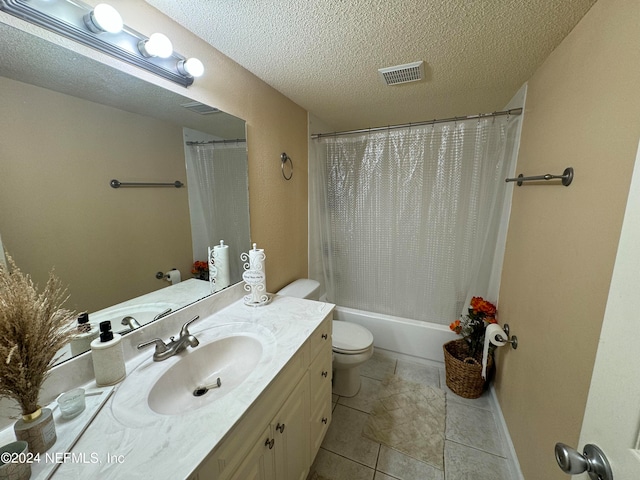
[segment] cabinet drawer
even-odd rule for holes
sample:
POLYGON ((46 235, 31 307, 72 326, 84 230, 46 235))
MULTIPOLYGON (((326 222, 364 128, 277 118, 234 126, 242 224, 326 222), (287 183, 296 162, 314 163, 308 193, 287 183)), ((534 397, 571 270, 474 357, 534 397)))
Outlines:
POLYGON ((332 368, 332 350, 328 348, 324 348, 318 355, 309 368, 309 373, 311 406, 311 410, 314 411, 318 403, 329 401, 330 403, 332 368))
POLYGON ((319 326, 310 337, 308 343, 310 347, 310 361, 313 361, 323 347, 328 347, 331 351, 331 342, 332 326, 333 314, 332 311, 319 326))
POLYGON ((310 457, 312 464, 322 443, 331 422, 332 412, 331 393, 331 389, 327 388, 325 393, 328 400, 317 405, 318 408, 312 413, 310 421, 310 457))

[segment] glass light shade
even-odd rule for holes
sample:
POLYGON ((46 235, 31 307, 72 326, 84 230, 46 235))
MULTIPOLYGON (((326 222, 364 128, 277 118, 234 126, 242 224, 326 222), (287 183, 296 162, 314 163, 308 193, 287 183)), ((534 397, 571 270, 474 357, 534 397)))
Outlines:
POLYGON ((173 52, 173 47, 171 41, 163 34, 159 33, 155 33, 150 36, 148 40, 144 40, 139 43, 139 49, 142 54, 148 57, 154 57, 167 58, 171 56, 173 52))
POLYGON ((96 6, 88 15, 88 18, 85 17, 85 24, 93 31, 97 33, 101 32, 118 33, 122 31, 124 23, 121 16, 115 8, 107 4, 101 3, 96 6))
POLYGON ((198 59, 193 57, 186 60, 182 60, 178 62, 177 66, 178 70, 181 74, 186 75, 192 77, 199 77, 203 75, 204 71, 204 66, 202 62, 198 59))

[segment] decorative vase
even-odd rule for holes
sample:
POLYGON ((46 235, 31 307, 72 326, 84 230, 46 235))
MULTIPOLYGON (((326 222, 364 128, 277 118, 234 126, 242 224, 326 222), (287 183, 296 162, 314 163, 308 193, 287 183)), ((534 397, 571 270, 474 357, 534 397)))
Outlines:
POLYGON ((50 408, 40 408, 29 415, 23 415, 14 425, 14 430, 17 440, 27 441, 29 447, 29 451, 33 453, 43 453, 54 445, 57 438, 53 414, 50 408))
MULTIPOLYGON (((457 339, 449 342, 443 345, 445 361, 446 384, 454 393, 462 397, 472 399, 477 398, 483 393, 486 382, 486 379, 482 378, 482 353, 477 354, 473 357, 469 356, 469 351, 467 343, 464 339, 457 339)), ((490 371, 493 365, 493 356, 489 355, 487 362, 487 372, 490 371)))

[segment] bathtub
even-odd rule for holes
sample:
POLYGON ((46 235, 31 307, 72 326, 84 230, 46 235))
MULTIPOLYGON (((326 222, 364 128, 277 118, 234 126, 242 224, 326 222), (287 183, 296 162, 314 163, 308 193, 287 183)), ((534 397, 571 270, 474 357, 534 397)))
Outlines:
POLYGON ((452 332, 447 325, 441 325, 388 315, 369 312, 346 307, 336 306, 334 313, 334 320, 348 321, 361 325, 369 330, 373 334, 375 347, 438 362, 444 362, 442 345, 451 340, 459 338, 459 336, 452 332))

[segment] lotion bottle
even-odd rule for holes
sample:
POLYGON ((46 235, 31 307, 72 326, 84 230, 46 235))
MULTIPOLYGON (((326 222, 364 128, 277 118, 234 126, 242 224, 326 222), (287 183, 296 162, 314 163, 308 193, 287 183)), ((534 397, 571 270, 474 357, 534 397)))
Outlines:
POLYGON ((123 380, 126 375, 123 347, 120 334, 111 332, 111 321, 104 321, 100 323, 100 336, 91 342, 92 357, 96 382, 98 387, 113 385, 123 380))
POLYGON ((87 312, 80 314, 77 320, 77 335, 71 340, 70 344, 71 354, 75 356, 90 350, 90 345, 93 340, 98 337, 99 333, 98 328, 89 324, 89 316, 87 312))

